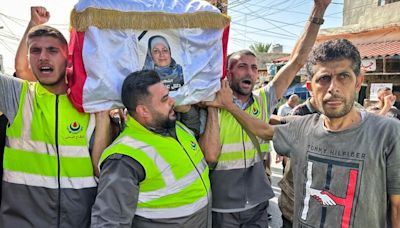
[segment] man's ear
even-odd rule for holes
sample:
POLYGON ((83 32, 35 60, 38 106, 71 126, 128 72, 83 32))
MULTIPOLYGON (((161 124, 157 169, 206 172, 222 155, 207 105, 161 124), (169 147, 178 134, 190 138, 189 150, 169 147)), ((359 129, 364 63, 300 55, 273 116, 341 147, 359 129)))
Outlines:
POLYGON ((231 81, 232 77, 232 74, 230 70, 227 70, 226 73, 226 79, 229 81, 231 81))
POLYGON ((143 104, 139 104, 138 106, 137 104, 135 111, 136 111, 136 115, 141 118, 148 118, 150 115, 149 109, 144 105, 143 104))
POLYGON ((312 97, 313 95, 313 93, 311 85, 311 81, 307 80, 306 83, 306 87, 309 92, 312 97))
POLYGON ((365 77, 364 78, 364 74, 361 72, 356 78, 356 90, 357 92, 360 91, 362 85, 365 77))

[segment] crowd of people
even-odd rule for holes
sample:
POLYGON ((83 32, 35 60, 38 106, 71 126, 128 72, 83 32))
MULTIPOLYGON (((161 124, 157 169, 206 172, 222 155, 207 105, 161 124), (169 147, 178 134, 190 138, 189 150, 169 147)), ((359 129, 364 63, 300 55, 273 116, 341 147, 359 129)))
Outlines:
POLYGON ((112 114, 122 114, 116 129, 108 111, 91 114, 77 112, 67 97, 68 84, 65 80, 68 56, 68 43, 59 31, 45 24, 51 15, 44 7, 31 7, 31 20, 17 51, 15 77, 0 76, 0 110, 5 133, 1 203, 0 208, 0 227, 191 227, 242 228, 251 227, 268 227, 268 202, 274 195, 270 182, 265 174, 265 159, 271 139, 278 154, 290 158, 286 164, 284 177, 278 185, 283 189, 279 204, 282 212, 283 227, 400 227, 400 140, 400 124, 397 119, 384 117, 392 108, 395 97, 386 90, 381 91, 378 116, 354 105, 355 95, 362 85, 363 76, 360 70, 361 58, 357 49, 350 41, 343 39, 326 41, 313 48, 325 11, 332 0, 314 0, 314 5, 304 31, 293 49, 289 61, 266 86, 253 92, 258 76, 256 55, 246 49, 228 55, 226 80, 221 80, 221 88, 214 101, 203 102, 195 107, 176 108, 163 79, 162 72, 172 71, 179 75, 179 65, 172 61, 170 48, 165 38, 158 36, 149 40, 148 61, 152 61, 148 69, 130 73, 123 82, 121 98, 127 112, 126 116, 117 111, 112 114), (312 97, 300 106, 294 107, 298 97, 294 96, 286 105, 292 110, 278 118, 272 117, 272 112, 300 69, 305 64, 309 75, 307 85, 312 97), (198 106, 207 110, 206 122, 198 121, 198 106), (180 112, 178 122, 176 110, 180 112))

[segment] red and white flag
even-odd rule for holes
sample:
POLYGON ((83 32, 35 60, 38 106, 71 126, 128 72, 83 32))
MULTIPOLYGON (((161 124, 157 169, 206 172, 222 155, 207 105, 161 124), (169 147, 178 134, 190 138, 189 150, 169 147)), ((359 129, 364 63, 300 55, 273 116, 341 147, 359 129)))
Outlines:
POLYGON ((227 41, 227 32, 223 30, 229 25, 229 18, 208 2, 199 0, 109 0, 105 1, 87 0, 81 0, 75 6, 71 14, 71 37, 69 49, 70 59, 72 66, 68 73, 69 97, 76 108, 81 111, 89 113, 123 107, 120 96, 123 81, 129 73, 144 69, 153 69, 158 72, 163 82, 170 90, 171 96, 175 98, 177 105, 192 104, 209 99, 220 87, 220 81, 224 70, 227 41))

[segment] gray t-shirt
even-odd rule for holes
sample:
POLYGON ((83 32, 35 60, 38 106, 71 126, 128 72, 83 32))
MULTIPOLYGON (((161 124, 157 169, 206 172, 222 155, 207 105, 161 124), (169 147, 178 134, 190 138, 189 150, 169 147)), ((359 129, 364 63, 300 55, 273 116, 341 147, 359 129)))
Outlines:
POLYGON ((0 112, 3 112, 9 121, 10 125, 13 121, 17 113, 18 109, 20 96, 22 88, 23 80, 9 76, 4 75, 0 74, 0 112))
POLYGON ((275 148, 283 155, 291 157, 294 180, 295 202, 294 218, 293 223, 294 227, 347 227, 385 227, 389 209, 387 200, 388 195, 400 194, 400 123, 396 120, 377 116, 366 112, 361 124, 353 128, 338 132, 329 131, 323 125, 323 115, 315 114, 299 117, 284 125, 276 126, 273 140, 275 148))

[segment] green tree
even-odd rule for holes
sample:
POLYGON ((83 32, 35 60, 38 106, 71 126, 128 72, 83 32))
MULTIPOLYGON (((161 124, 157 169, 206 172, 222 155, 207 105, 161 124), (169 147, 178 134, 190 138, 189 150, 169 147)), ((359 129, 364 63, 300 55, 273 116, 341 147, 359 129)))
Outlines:
POLYGON ((249 46, 250 50, 256 53, 264 53, 268 52, 270 47, 271 47, 271 43, 262 43, 258 42, 256 43, 255 43, 249 46))

